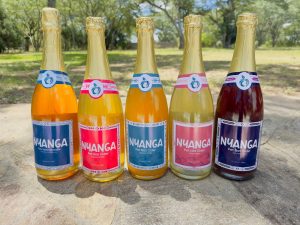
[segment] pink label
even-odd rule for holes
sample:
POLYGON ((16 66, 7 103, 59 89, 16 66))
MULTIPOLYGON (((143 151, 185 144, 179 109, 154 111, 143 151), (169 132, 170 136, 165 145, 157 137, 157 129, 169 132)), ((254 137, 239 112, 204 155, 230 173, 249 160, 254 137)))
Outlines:
POLYGON ((208 87, 208 83, 206 78, 205 73, 195 73, 193 74, 184 74, 179 76, 176 83, 175 88, 186 88, 193 92, 198 92, 202 88, 208 87))
POLYGON ((173 162, 176 166, 188 169, 199 169, 211 166, 212 158, 212 145, 213 125, 213 121, 205 123, 186 123, 175 121, 173 123, 173 162))
POLYGON ((90 79, 87 79, 83 81, 83 82, 80 93, 83 94, 89 94, 92 98, 96 98, 95 99, 100 97, 104 94, 118 94, 118 92, 116 84, 111 80, 90 79))
POLYGON ((79 123, 80 133, 80 138, 82 169, 94 173, 102 173, 112 171, 118 169, 120 166, 120 124, 116 124, 112 126, 104 127, 100 127, 86 126, 79 123))

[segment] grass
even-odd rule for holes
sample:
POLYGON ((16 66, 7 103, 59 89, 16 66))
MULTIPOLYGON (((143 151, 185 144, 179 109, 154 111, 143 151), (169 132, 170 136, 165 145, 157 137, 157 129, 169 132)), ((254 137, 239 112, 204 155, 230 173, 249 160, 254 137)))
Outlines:
MULTIPOLYGON (((300 49, 258 49, 256 53, 257 70, 259 74, 264 92, 281 93, 292 95, 300 93, 300 49)), ((41 59, 41 53, 26 53, 22 54, 0 54, 0 104, 11 103, 26 103, 30 102, 38 72, 41 59)), ((203 55, 208 80, 213 93, 218 93, 228 69, 233 52, 233 49, 220 49, 204 48, 203 55)), ((129 85, 134 66, 136 50, 125 50, 123 51, 110 51, 108 54, 112 73, 122 96, 125 96, 129 85)), ((156 49, 156 57, 160 74, 166 93, 171 94, 175 83, 182 58, 182 51, 175 49, 156 49)), ((78 94, 84 74, 86 55, 86 51, 72 51, 64 54, 66 68, 77 94, 78 94)))

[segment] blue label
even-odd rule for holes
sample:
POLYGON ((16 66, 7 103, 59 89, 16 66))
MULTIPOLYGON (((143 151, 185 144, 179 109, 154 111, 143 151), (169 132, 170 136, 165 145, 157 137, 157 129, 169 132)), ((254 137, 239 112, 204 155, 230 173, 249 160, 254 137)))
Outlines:
POLYGON ((236 171, 250 171, 256 169, 258 161, 258 154, 260 146, 260 138, 262 127, 262 121, 246 123, 242 122, 237 122, 225 120, 219 118, 218 121, 216 145, 216 154, 215 163, 220 166, 224 168, 236 171))
POLYGON ((149 91, 153 88, 161 88, 162 86, 160 79, 158 74, 144 73, 146 74, 134 74, 132 80, 130 87, 133 88, 138 88, 142 91, 145 92, 149 91))
POLYGON ((40 70, 37 81, 38 84, 42 84, 45 88, 50 88, 54 86, 56 84, 62 84, 71 85, 71 83, 67 73, 61 71, 49 70, 40 70))
POLYGON ((72 121, 55 122, 33 121, 33 139, 35 159, 36 167, 41 169, 48 170, 60 170, 68 167, 73 166, 73 148, 72 121))
POLYGON ((134 167, 145 170, 149 170, 161 168, 166 165, 166 121, 155 123, 139 123, 133 122, 126 120, 127 138, 127 144, 129 164, 134 167))

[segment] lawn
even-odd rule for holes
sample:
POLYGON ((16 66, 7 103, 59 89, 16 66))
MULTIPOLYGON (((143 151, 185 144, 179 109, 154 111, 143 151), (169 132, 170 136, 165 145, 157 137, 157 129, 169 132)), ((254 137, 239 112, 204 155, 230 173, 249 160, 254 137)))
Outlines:
MULTIPOLYGON (((300 92, 300 49, 258 49, 256 53, 257 70, 261 80, 262 87, 264 92, 268 92, 291 95, 298 95, 300 92)), ((0 104, 11 103, 26 103, 30 102, 38 72, 41 59, 41 53, 26 53, 22 54, 0 54, 0 104)), ((214 94, 218 93, 228 69, 233 52, 233 49, 220 49, 204 48, 203 55, 209 84, 214 94)), ((133 71, 136 51, 134 50, 128 50, 124 51, 110 51, 108 55, 114 80, 115 80, 120 90, 121 96, 126 96, 126 92, 130 83, 131 75, 133 71)), ((166 94, 172 94, 173 85, 176 80, 182 57, 182 51, 175 49, 156 49, 156 56, 158 67, 166 94)), ((86 51, 72 52, 65 52, 64 57, 67 71, 78 96, 85 68, 86 51)))

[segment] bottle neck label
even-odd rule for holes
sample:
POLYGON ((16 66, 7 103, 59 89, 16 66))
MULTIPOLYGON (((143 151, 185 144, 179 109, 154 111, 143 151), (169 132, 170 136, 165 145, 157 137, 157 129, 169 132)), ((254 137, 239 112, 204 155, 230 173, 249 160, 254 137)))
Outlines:
POLYGON ((49 70, 40 70, 37 81, 37 84, 41 84, 46 88, 51 88, 55 85, 57 84, 61 84, 72 85, 67 73, 61 71, 49 70))
POLYGON ((179 75, 179 76, 175 85, 175 88, 186 88, 192 92, 197 92, 199 91, 203 88, 207 88, 208 87, 208 83, 206 78, 205 73, 195 73, 191 74, 185 74, 179 75))
POLYGON ((262 127, 262 121, 254 122, 240 122, 230 121, 218 118, 217 130, 216 141, 216 152, 215 163, 221 167, 234 171, 251 171, 256 169, 258 162, 258 154, 259 152, 262 127))
POLYGON ((256 72, 234 72, 228 74, 225 80, 224 85, 236 85, 239 89, 243 90, 247 90, 248 89, 253 85, 258 85, 259 83, 259 79, 256 72))
POLYGON ((128 152, 127 150, 128 163, 133 167, 138 169, 147 170, 152 170, 161 168, 166 166, 167 142, 166 136, 167 126, 167 122, 165 121, 158 122, 152 123, 142 123, 134 122, 127 120, 126 121, 127 146, 128 152))
POLYGON ((173 149, 172 154, 173 164, 184 169, 192 170, 196 170, 203 169, 210 167, 212 163, 212 154, 213 120, 205 123, 188 123, 176 121, 173 121, 173 149))
POLYGON ((73 122, 70 120, 66 121, 51 122, 39 121, 32 121, 33 125, 33 139, 35 160, 35 164, 37 168, 45 170, 61 170, 73 166, 73 122))
POLYGON ((139 88, 141 91, 146 92, 150 91, 153 88, 161 88, 162 86, 160 79, 158 74, 146 73, 142 73, 144 74, 134 74, 131 83, 130 88, 139 88))
POLYGON ((91 126, 86 126, 82 124, 79 124, 80 138, 82 168, 86 171, 91 173, 98 174, 115 171, 120 168, 120 152, 121 148, 120 137, 120 123, 105 127, 91 126))
POLYGON ((85 79, 83 82, 81 89, 80 94, 87 94, 91 97, 95 99, 100 98, 102 95, 107 94, 119 94, 117 87, 114 81, 110 80, 92 79, 85 79))

